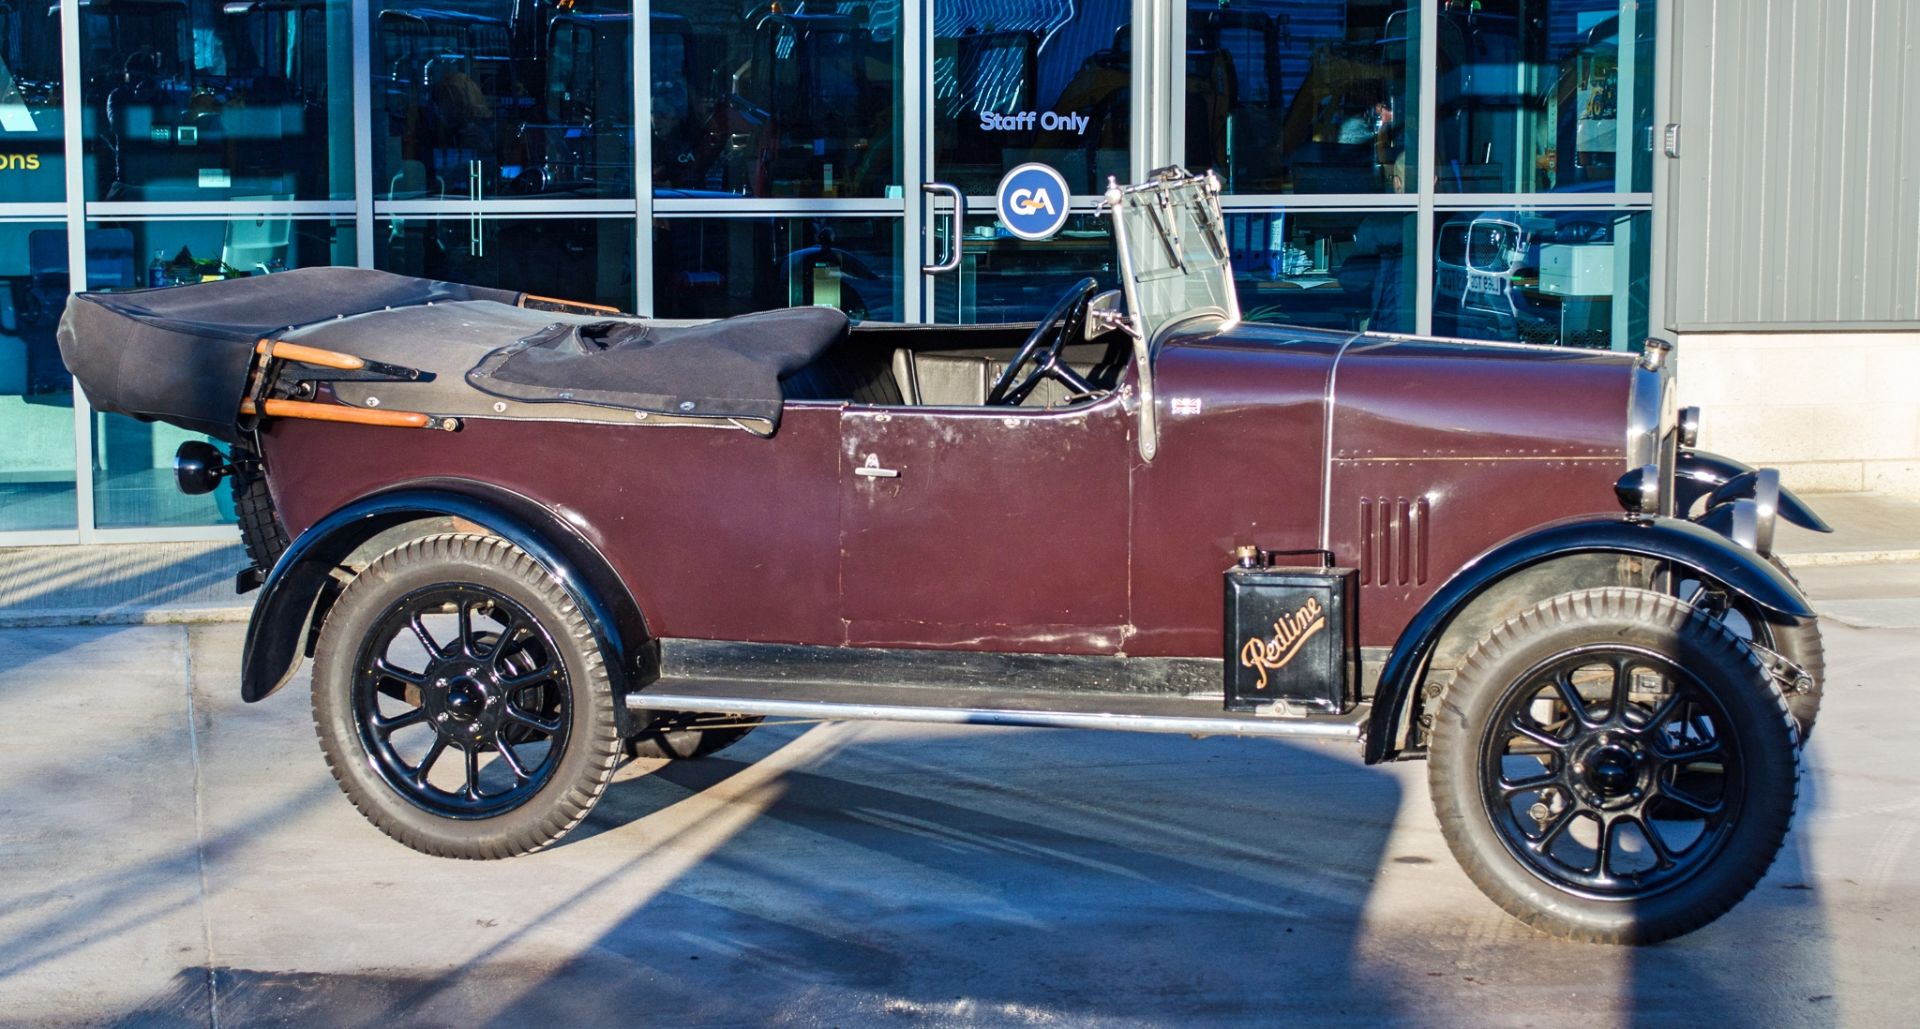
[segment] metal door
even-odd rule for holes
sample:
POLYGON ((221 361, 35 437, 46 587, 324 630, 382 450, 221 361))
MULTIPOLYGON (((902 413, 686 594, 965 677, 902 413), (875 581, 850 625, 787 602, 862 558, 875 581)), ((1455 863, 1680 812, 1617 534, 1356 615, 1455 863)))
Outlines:
POLYGON ((1129 477, 1133 451, 1125 397, 1117 393, 1089 406, 1052 411, 1006 408, 847 407, 842 416, 841 605, 850 645, 1079 654, 1110 654, 1124 647, 1128 597, 1129 477))

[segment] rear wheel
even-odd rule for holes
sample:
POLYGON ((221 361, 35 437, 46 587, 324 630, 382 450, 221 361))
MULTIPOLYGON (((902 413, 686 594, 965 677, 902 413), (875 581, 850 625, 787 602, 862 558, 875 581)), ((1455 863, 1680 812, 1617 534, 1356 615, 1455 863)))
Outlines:
POLYGON ((383 832, 418 851, 450 858, 501 858, 537 850, 558 840, 584 819, 606 788, 622 756, 613 695, 595 635, 569 593, 530 557, 500 538, 472 534, 440 534, 410 541, 377 558, 352 580, 328 614, 316 648, 312 698, 316 731, 333 774, 356 807, 383 832))
POLYGON ((1669 596, 1614 587, 1562 595, 1508 621, 1470 651, 1437 711, 1430 749, 1430 787, 1444 836, 1467 874, 1490 898, 1521 920, 1554 935, 1593 942, 1640 943, 1671 939, 1715 920, 1748 893, 1770 865, 1788 829, 1797 793, 1798 733, 1785 699, 1749 648, 1719 621, 1669 596))

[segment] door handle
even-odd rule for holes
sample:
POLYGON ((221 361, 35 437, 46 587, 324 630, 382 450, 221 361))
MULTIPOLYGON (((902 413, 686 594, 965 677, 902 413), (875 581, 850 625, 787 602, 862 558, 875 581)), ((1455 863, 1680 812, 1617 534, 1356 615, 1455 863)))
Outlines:
POLYGON ((482 197, 482 161, 474 159, 469 161, 469 196, 475 207, 469 223, 470 238, 469 243, 470 256, 477 258, 484 257, 483 216, 479 208, 482 197))
POLYGON ((933 274, 953 271, 960 266, 963 246, 966 198, 957 186, 941 182, 921 183, 921 191, 926 194, 944 193, 950 196, 955 204, 949 237, 948 253, 945 259, 937 263, 922 265, 923 273, 933 274))
POLYGON ((854 470, 854 474, 872 478, 897 478, 900 474, 899 470, 880 467, 877 454, 870 453, 866 457, 862 465, 854 470))

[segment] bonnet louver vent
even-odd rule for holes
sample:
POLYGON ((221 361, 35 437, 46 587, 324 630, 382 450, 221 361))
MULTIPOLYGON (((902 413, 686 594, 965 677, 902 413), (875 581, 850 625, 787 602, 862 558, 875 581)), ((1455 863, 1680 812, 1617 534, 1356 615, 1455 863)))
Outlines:
POLYGON ((1359 506, 1360 579, 1366 586, 1423 585, 1428 579, 1429 529, 1431 518, 1429 501, 1425 497, 1411 498, 1361 498, 1359 506))

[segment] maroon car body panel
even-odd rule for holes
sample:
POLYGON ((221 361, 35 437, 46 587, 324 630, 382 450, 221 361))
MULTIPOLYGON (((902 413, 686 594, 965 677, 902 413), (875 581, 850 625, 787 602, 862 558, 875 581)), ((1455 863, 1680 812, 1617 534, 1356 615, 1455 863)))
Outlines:
POLYGON ((1133 637, 1126 652, 1146 656, 1218 656, 1222 646, 1221 576, 1237 546, 1252 545, 1281 552, 1319 549, 1327 382, 1346 335, 1246 324, 1230 333, 1174 337, 1161 346, 1154 363, 1160 445, 1152 462, 1137 462, 1134 478, 1132 567, 1133 637))
POLYGON ((598 548, 626 583, 655 635, 797 643, 833 642, 842 638, 839 611, 840 414, 837 405, 794 405, 784 414, 778 437, 764 440, 735 429, 470 419, 458 433, 412 432, 296 420, 271 420, 264 441, 275 501, 293 534, 360 496, 407 483, 436 478, 469 479, 506 488, 551 508, 598 548))
POLYGON ((268 420, 263 440, 275 501, 293 534, 366 494, 428 479, 466 479, 506 488, 551 508, 605 554, 659 637, 805 644, 1143 656, 1218 656, 1221 645, 1221 575, 1238 545, 1299 554, 1282 561, 1312 565, 1320 548, 1362 573, 1359 642, 1385 647, 1453 570, 1504 538, 1560 516, 1614 509, 1609 487, 1623 469, 1629 356, 1386 338, 1259 325, 1171 336, 1158 347, 1153 370, 1159 449, 1151 462, 1139 457, 1138 381, 1130 369, 1117 394, 1070 409, 886 407, 824 401, 790 402, 772 439, 725 427, 468 419, 460 432, 413 432, 296 420, 268 420), (869 459, 897 476, 861 474, 869 459))
POLYGON ((1359 635, 1363 646, 1389 646, 1416 611, 1457 568, 1502 540, 1555 518, 1619 509, 1610 487, 1625 468, 1625 429, 1633 356, 1615 353, 1361 336, 1341 356, 1333 385, 1332 457, 1328 471, 1328 543, 1342 564, 1360 568, 1359 635), (1555 428, 1551 438, 1540 435, 1542 425, 1555 428))
POLYGON ((1134 418, 1118 393, 1093 404, 1047 412, 1008 408, 933 408, 849 406, 843 413, 842 604, 847 644, 874 647, 926 647, 1073 654, 1113 654, 1121 649, 1128 617, 1127 545, 1134 418), (870 455, 896 477, 870 477, 857 474, 870 455))

